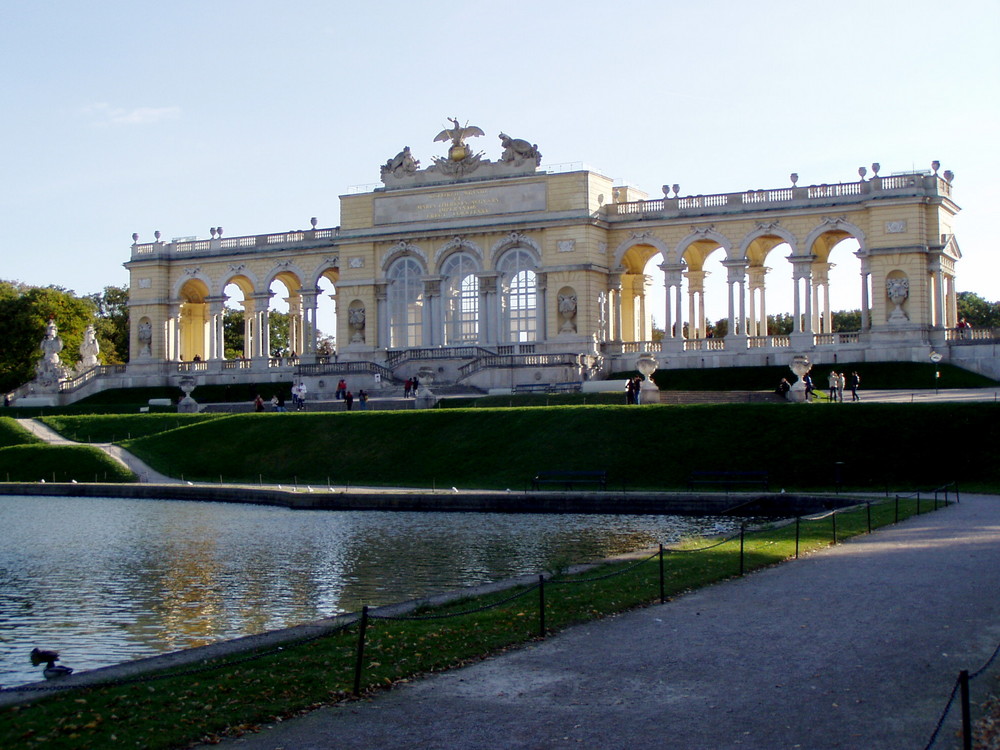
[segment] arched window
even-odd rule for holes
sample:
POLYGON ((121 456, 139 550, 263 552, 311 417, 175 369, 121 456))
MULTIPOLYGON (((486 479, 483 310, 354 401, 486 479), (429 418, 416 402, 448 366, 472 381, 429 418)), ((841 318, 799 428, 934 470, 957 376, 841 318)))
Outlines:
POLYGON ((387 303, 389 311, 389 345, 394 348, 420 346, 422 342, 423 308, 423 286, 421 265, 413 257, 404 257, 395 261, 390 268, 387 275, 389 283, 387 293, 387 303))
POLYGON ((524 248, 514 248, 506 253, 500 260, 497 267, 501 274, 503 288, 504 326, 507 340, 511 342, 531 342, 537 340, 537 282, 534 257, 524 248))
POLYGON ((445 328, 445 343, 451 345, 476 343, 479 339, 479 292, 478 265, 474 257, 468 253, 460 252, 449 256, 442 268, 444 280, 445 328))

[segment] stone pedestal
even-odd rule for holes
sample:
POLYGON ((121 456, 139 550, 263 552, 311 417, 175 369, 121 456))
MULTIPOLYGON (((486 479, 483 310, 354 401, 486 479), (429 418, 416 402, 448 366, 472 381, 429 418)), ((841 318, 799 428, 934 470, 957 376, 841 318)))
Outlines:
POLYGON ((429 367, 422 367, 418 372, 417 378, 419 383, 415 397, 415 408, 422 409, 433 408, 439 400, 429 387, 434 378, 434 370, 429 367))
POLYGON ((177 409, 178 413, 196 413, 200 411, 200 406, 190 395, 196 386, 197 382, 193 376, 185 375, 180 380, 178 385, 185 394, 183 398, 178 402, 177 409))
POLYGON ((796 355, 792 360, 789 367, 798 378, 786 395, 787 400, 798 403, 802 403, 807 401, 806 387, 804 379, 811 369, 812 364, 807 356, 803 355, 796 355))
POLYGON ((639 397, 639 405, 656 404, 660 404, 660 393, 659 389, 651 377, 658 367, 658 362, 654 355, 644 351, 638 358, 636 364, 636 368, 643 375, 643 379, 640 384, 639 397))

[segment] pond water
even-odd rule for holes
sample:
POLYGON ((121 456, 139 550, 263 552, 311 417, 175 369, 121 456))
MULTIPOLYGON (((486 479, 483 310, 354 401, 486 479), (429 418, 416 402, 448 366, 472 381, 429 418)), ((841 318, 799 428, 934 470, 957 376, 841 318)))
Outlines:
POLYGON ((0 686, 9 687, 41 679, 40 669, 30 666, 29 653, 34 646, 61 652, 61 662, 79 671, 289 626, 361 608, 402 601, 513 576, 550 570, 675 541, 682 536, 738 529, 736 519, 632 515, 437 513, 358 511, 298 511, 266 506, 151 500, 0 496, 0 686))

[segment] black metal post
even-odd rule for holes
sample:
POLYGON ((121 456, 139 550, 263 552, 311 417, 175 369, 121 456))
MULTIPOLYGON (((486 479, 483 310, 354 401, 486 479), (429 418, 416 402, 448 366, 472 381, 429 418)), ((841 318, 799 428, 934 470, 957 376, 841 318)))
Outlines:
POLYGON ((895 514, 894 517, 894 522, 898 523, 899 519, 899 496, 897 495, 895 496, 894 507, 895 514))
POLYGON ((366 632, 368 620, 368 606, 363 606, 360 622, 357 655, 355 670, 354 689, 354 695, 359 697, 361 689, 361 680, 363 665, 366 632))
POLYGON ((867 526, 867 530, 869 534, 872 532, 871 515, 871 502, 866 502, 867 526))
POLYGON ((960 671, 959 680, 961 692, 962 732, 963 750, 971 750, 972 746, 972 734, 970 705, 969 682, 969 675, 967 670, 960 671))
POLYGON ((916 492, 916 514, 919 515, 921 514, 921 501, 920 492, 916 492))
POLYGON ((799 556, 800 536, 800 525, 801 517, 797 516, 795 520, 795 557, 797 560, 799 556))
POLYGON ((832 543, 835 545, 837 542, 837 529, 836 520, 837 514, 835 510, 831 515, 832 521, 832 543))
POLYGON ((744 576, 744 553, 745 531, 745 523, 741 523, 740 530, 740 576, 744 576))
POLYGON ((665 589, 664 566, 664 561, 663 546, 661 542, 659 546, 659 576, 660 598, 661 604, 665 603, 665 589))
POLYGON ((540 574, 539 577, 539 601, 540 619, 540 637, 544 638, 546 629, 545 624, 545 607, 544 584, 544 576, 540 574))

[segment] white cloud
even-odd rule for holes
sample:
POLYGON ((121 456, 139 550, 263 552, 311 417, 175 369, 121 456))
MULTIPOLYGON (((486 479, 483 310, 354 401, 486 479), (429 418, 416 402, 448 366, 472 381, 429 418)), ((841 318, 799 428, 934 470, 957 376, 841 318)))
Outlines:
POLYGON ((129 109, 114 107, 104 101, 83 107, 81 113, 92 120, 97 126, 119 126, 152 124, 158 122, 178 118, 181 113, 181 108, 176 106, 160 107, 140 107, 129 109))

